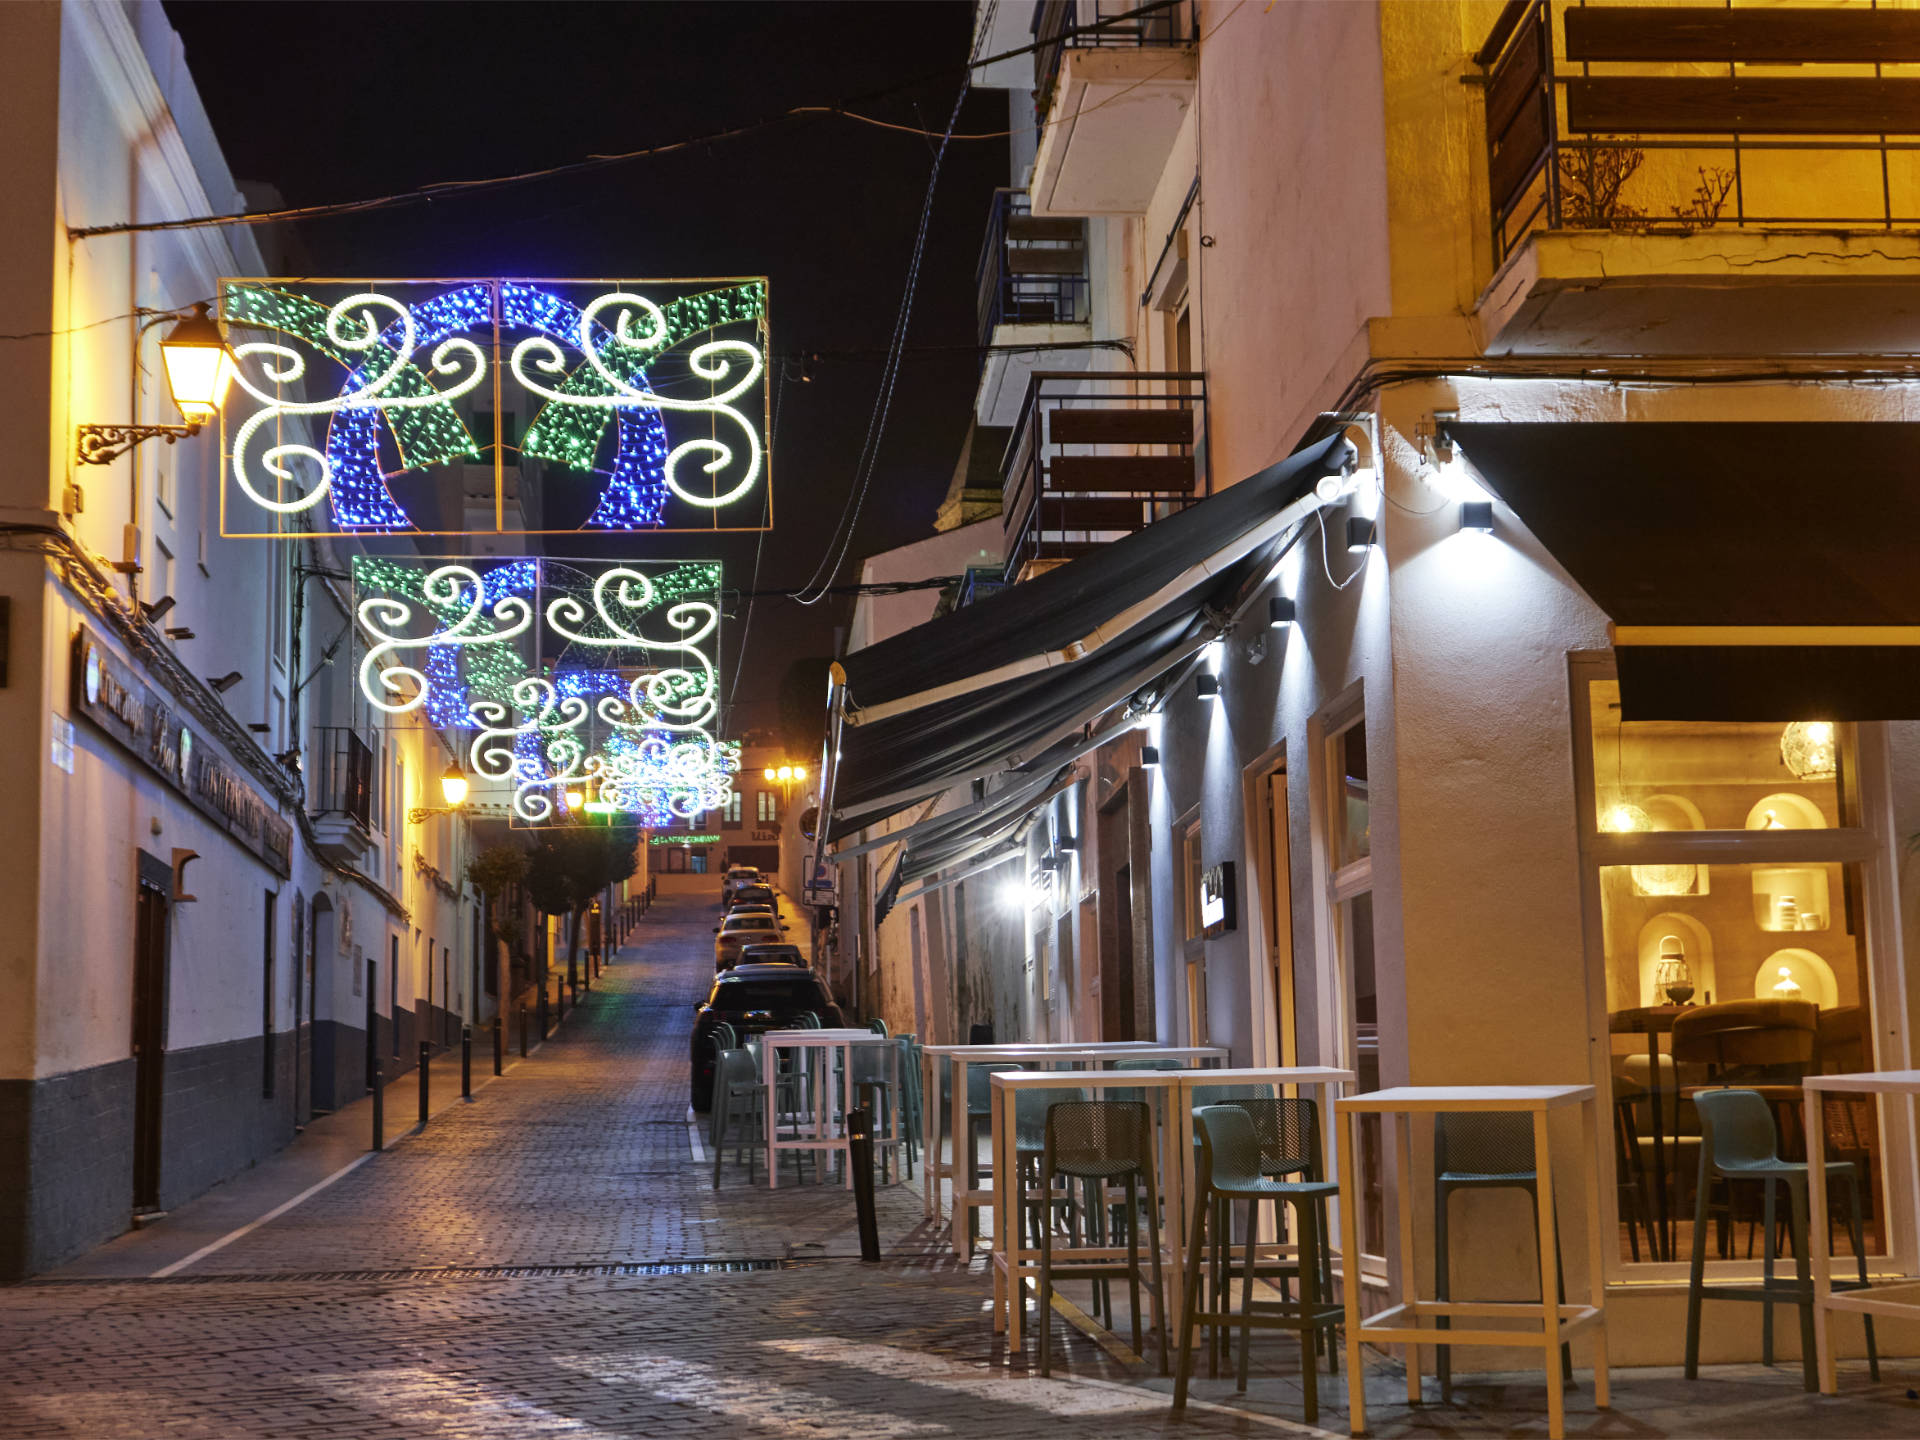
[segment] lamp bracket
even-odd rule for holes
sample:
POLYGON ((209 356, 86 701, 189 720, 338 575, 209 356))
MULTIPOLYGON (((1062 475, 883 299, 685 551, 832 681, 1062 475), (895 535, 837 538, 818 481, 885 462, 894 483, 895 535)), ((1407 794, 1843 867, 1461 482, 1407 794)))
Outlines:
POLYGON ((78 426, 76 433, 76 460, 82 464, 107 464, 127 453, 144 440, 161 437, 170 445, 180 438, 196 435, 202 427, 202 422, 195 421, 182 424, 127 424, 78 426))

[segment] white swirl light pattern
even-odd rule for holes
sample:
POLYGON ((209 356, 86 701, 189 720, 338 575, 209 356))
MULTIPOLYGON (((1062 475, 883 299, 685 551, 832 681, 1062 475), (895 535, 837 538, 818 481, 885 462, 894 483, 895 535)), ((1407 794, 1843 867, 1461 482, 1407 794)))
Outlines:
POLYGON ((408 635, 405 629, 415 618, 415 607, 408 599, 379 595, 360 601, 356 613, 365 632, 375 640, 358 668, 362 696, 376 709, 391 715, 409 714, 426 704, 433 686, 424 670, 395 660, 402 651, 511 641, 529 630, 533 621, 533 606, 525 598, 510 594, 486 608, 484 587, 479 573, 465 565, 447 564, 427 574, 422 587, 428 604, 462 609, 453 623, 441 625, 437 617, 431 617, 433 628, 423 635, 408 635), (482 629, 484 612, 498 623, 498 628, 482 629))

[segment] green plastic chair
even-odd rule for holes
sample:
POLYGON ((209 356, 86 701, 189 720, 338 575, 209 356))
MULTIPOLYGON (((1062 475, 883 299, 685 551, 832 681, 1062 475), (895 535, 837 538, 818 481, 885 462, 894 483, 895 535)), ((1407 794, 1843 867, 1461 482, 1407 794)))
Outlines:
MULTIPOLYGON (((1019 1064, 1006 1062, 982 1064, 976 1062, 967 1066, 967 1133, 965 1138, 967 1186, 969 1190, 978 1191, 983 1174, 979 1161, 979 1137, 983 1130, 990 1133, 992 1116, 990 1074, 994 1072, 1020 1069, 1019 1064)), ((978 1238, 979 1211, 969 1206, 967 1219, 970 1244, 978 1238)))
MULTIPOLYGON (((1763 1304, 1763 1363, 1773 1364, 1773 1309, 1776 1304, 1793 1304, 1799 1309, 1804 1387, 1811 1394, 1818 1386, 1813 1320, 1808 1217, 1808 1164, 1780 1159, 1773 1114, 1766 1098, 1752 1090, 1726 1089, 1700 1092, 1693 1097, 1702 1132, 1691 1255, 1685 1361, 1685 1378, 1697 1378, 1701 1303, 1708 1298, 1757 1302, 1763 1304), (1761 1287, 1703 1284, 1710 1184, 1715 1177, 1728 1182, 1757 1181, 1764 1185, 1764 1269, 1761 1287), (1790 1198, 1789 1230, 1796 1272, 1793 1280, 1775 1278, 1776 1185, 1785 1185, 1790 1198)), ((1862 1219, 1862 1178, 1854 1161, 1832 1161, 1825 1166, 1827 1183, 1844 1178, 1849 1186, 1849 1229, 1858 1268, 1855 1282, 1833 1281, 1834 1290, 1864 1288, 1867 1282, 1862 1219)), ((1880 1376, 1873 1319, 1865 1316, 1866 1342, 1872 1379, 1880 1376)))
POLYGON ((883 1018, 875 1017, 869 1021, 867 1027, 870 1032, 884 1036, 890 1034, 887 1024, 883 1018))
MULTIPOLYGON (((1041 1207, 1049 1207, 1056 1179, 1078 1180, 1097 1194, 1116 1184, 1124 1185, 1127 1250, 1125 1263, 1111 1260, 1074 1260, 1071 1247, 1058 1273, 1098 1282, 1125 1277, 1129 1284, 1133 1350, 1142 1350, 1140 1299, 1142 1280, 1139 1225, 1141 1188, 1144 1192, 1151 1280, 1147 1282, 1163 1375, 1168 1369, 1154 1156, 1155 1125, 1151 1111, 1145 1103, 1074 1099, 1055 1102, 1046 1109, 1039 1169, 1041 1207)), ((1041 1258, 1037 1325, 1040 1333, 1040 1375, 1051 1375, 1051 1299, 1057 1276, 1053 1224, 1040 1225, 1041 1258)), ((1090 1237, 1097 1248, 1106 1246, 1104 1233, 1090 1237)))
POLYGON ((1193 1331, 1196 1324, 1215 1328, 1240 1323, 1240 1340, 1237 1391, 1245 1392, 1248 1376, 1249 1333, 1252 1328, 1294 1330, 1302 1343, 1301 1379, 1307 1424, 1318 1420, 1317 1365, 1314 1359, 1315 1338, 1325 1330, 1328 1350, 1335 1348, 1335 1331, 1345 1315, 1343 1305, 1321 1295, 1320 1278, 1329 1262, 1325 1253, 1328 1240, 1318 1214, 1339 1189, 1333 1182, 1276 1180, 1262 1173, 1262 1151, 1252 1115, 1235 1105, 1203 1106, 1196 1115, 1200 1152, 1191 1242, 1186 1252, 1191 1258, 1205 1255, 1209 1224, 1218 1213, 1216 1201, 1247 1203, 1246 1244, 1242 1305, 1237 1316, 1229 1310, 1230 1292, 1216 1290, 1211 1311, 1199 1309, 1200 1263, 1188 1264, 1179 1329, 1180 1345, 1172 1414, 1184 1415, 1191 1372, 1193 1331), (1252 1296, 1257 1209, 1264 1202, 1293 1207, 1299 1254, 1300 1299, 1253 1305, 1252 1296))
POLYGON ((766 1150, 765 1109, 767 1088, 758 1080, 751 1056, 744 1049, 730 1048, 721 1052, 716 1070, 712 1124, 714 1157, 713 1188, 718 1190, 728 1141, 733 1140, 737 1164, 742 1150, 746 1151, 750 1184, 756 1177, 755 1157, 766 1150))

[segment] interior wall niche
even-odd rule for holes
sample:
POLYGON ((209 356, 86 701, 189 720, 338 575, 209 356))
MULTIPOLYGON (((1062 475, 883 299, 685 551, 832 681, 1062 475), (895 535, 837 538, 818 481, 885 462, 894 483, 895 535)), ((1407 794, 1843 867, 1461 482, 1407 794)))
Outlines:
POLYGON ((1695 987, 1690 1003, 1701 1004, 1709 992, 1716 990, 1713 937, 1706 926, 1689 915, 1670 911, 1652 916, 1640 929, 1637 941, 1639 964, 1639 1004, 1643 1006, 1667 1005, 1670 999, 1659 991, 1658 978, 1663 940, 1670 936, 1678 939, 1695 987))

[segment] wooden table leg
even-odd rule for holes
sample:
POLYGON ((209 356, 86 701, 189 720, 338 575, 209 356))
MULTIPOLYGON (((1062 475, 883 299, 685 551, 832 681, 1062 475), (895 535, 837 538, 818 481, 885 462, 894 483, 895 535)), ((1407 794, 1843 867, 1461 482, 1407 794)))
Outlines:
POLYGON ((995 1226, 994 1244, 1004 1250, 1008 1309, 1007 1341, 1010 1354, 1022 1350, 1024 1342, 1024 1295, 1021 1272, 1019 1185, 1016 1173, 1016 1090, 1009 1086, 998 1089, 993 1129, 995 1226))
POLYGON ((1808 1246, 1811 1261, 1813 1294, 1812 1313, 1819 1389, 1822 1394, 1837 1394, 1837 1368, 1833 1352, 1828 1302, 1832 1293, 1832 1269, 1829 1248, 1829 1197, 1825 1169, 1825 1139, 1821 1092, 1807 1087, 1804 1094, 1809 1219, 1808 1246))
MULTIPOLYGON (((1604 1294, 1607 1234, 1604 1228, 1605 1212, 1602 1208, 1599 1174, 1599 1138, 1598 1099, 1582 1101, 1582 1153, 1586 1174, 1586 1197, 1588 1216, 1590 1305, 1604 1312, 1604 1294)), ((1610 1401, 1606 1326, 1603 1313, 1601 1320, 1592 1328, 1594 1350, 1593 1367, 1595 1404, 1598 1409, 1609 1409, 1610 1401)))
POLYGON ((1191 1163, 1191 1142, 1183 1149, 1177 1113, 1190 1115, 1191 1107, 1181 1102, 1189 1092, 1178 1083, 1157 1088, 1162 1112, 1161 1134, 1163 1150, 1160 1189, 1167 1219, 1162 1234, 1163 1248, 1167 1256, 1163 1276, 1163 1315, 1165 1319, 1162 1348, 1178 1349, 1179 1339, 1175 1334, 1183 1303, 1185 1266, 1194 1261, 1185 1252, 1186 1233, 1181 1223, 1188 1188, 1188 1167, 1191 1163))
POLYGON ((1565 1440, 1564 1389, 1560 1355, 1560 1320, 1558 1306, 1558 1281, 1554 1259, 1556 1251, 1556 1217, 1547 1109, 1541 1108, 1533 1112, 1539 1219, 1539 1271, 1541 1280, 1543 1330, 1541 1351, 1547 1382, 1550 1440, 1565 1440))
POLYGON ((969 1221, 973 1213, 971 1187, 972 1155, 963 1151, 963 1145, 971 1150, 973 1139, 967 1116, 967 1059, 953 1056, 949 1064, 951 1093, 949 1107, 952 1129, 952 1159, 949 1166, 952 1199, 950 1224, 955 1257, 964 1261, 969 1255, 969 1221))
POLYGON ((1361 1255, 1354 1160, 1353 1115, 1342 1112, 1335 1117, 1339 1179, 1339 1207, 1343 1264, 1342 1286, 1346 1324, 1346 1349, 1350 1433, 1357 1435, 1367 1432, 1362 1351, 1360 1293, 1361 1255))
MULTIPOLYGON (((1419 1289, 1415 1257, 1414 1226, 1414 1192, 1411 1138, 1411 1115, 1385 1114, 1381 1122, 1393 1130, 1398 1172, 1400 1257, 1401 1261, 1401 1300, 1411 1307, 1417 1303, 1419 1289)), ((1422 1401, 1420 1359, 1420 1348, 1416 1343, 1404 1346, 1407 1400, 1411 1406, 1422 1401)), ((1419 1323, 1417 1313, 1409 1311, 1408 1328, 1417 1330, 1419 1323)))

